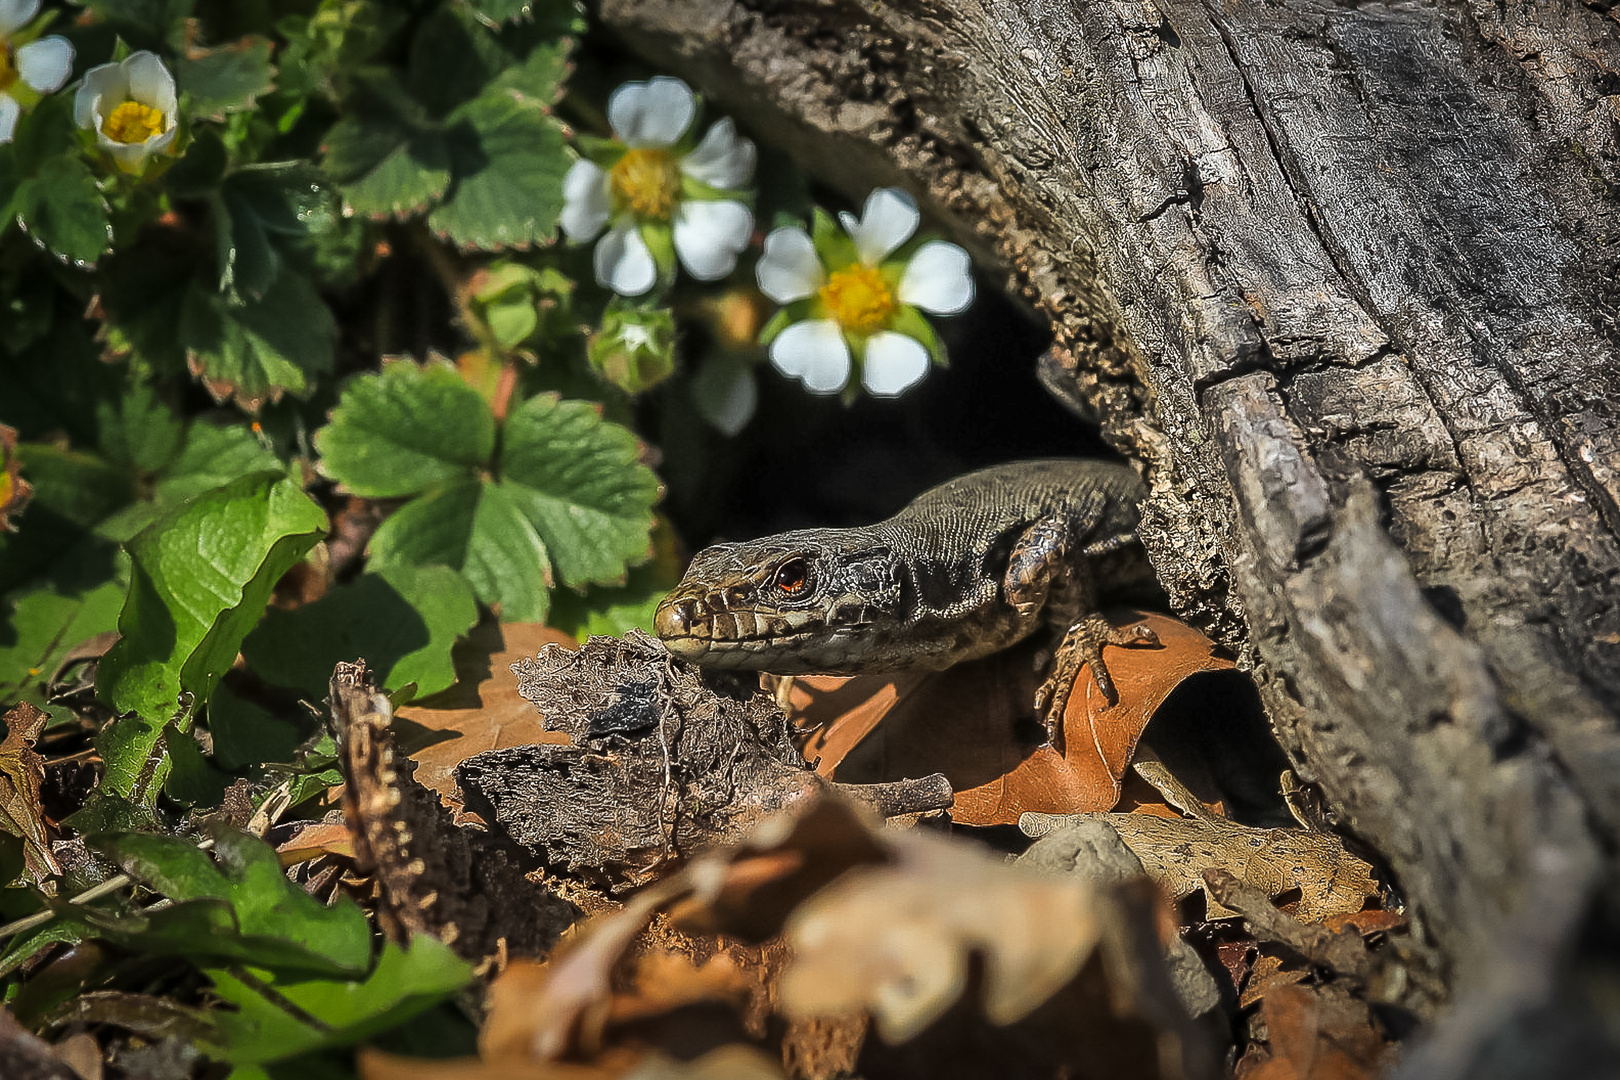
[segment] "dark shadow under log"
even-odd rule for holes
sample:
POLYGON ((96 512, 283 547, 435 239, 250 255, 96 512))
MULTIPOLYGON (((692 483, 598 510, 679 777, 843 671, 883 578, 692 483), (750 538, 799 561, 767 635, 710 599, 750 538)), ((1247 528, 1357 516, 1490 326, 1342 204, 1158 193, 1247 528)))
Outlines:
POLYGON ((1407 985, 1389 992, 1434 1021, 1402 1066, 1408 1077, 1608 1075, 1617 1058, 1596 1017, 1593 986, 1616 976, 1613 844, 1620 838, 1620 279, 1620 18, 1600 5, 1438 4, 1088 0, 1066 3, 739 3, 728 0, 606 0, 601 17, 647 58, 700 84, 718 105, 856 200, 875 184, 899 183, 1048 317, 1112 443, 1147 464, 1154 489, 1143 538, 1179 613, 1239 650, 1252 666, 1275 729, 1302 775, 1321 784, 1344 825, 1390 861, 1421 930, 1407 985))

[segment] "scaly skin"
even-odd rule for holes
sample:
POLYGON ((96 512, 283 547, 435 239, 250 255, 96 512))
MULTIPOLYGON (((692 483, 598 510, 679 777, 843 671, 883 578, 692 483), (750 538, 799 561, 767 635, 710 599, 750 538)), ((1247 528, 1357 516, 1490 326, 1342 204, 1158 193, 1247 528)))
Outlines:
POLYGON ((1103 644, 1158 644, 1145 626, 1114 630, 1097 612, 1098 583, 1127 588, 1152 576, 1134 540, 1143 485, 1125 466, 1093 461, 1051 459, 1007 464, 970 473, 929 490, 889 520, 857 528, 798 530, 746 542, 715 545, 699 553, 656 613, 655 630, 672 652, 704 666, 794 674, 857 674, 919 668, 937 670, 1003 650, 1049 624, 1061 635, 1050 673, 1037 695, 1036 706, 1055 740, 1079 664, 1086 662, 1110 702, 1117 698, 1100 653, 1103 644))

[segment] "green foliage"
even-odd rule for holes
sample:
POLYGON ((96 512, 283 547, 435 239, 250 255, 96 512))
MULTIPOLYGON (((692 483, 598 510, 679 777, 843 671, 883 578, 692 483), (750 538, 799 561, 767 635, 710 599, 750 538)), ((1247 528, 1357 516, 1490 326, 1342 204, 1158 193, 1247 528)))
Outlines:
POLYGON ((216 832, 212 856, 184 838, 134 833, 97 838, 95 845, 134 879, 173 902, 166 906, 137 914, 114 914, 87 908, 81 918, 96 935, 148 953, 183 955, 197 962, 244 963, 290 975, 352 977, 365 973, 372 951, 368 926, 359 908, 345 899, 329 907, 308 895, 283 874, 275 852, 256 838, 229 830, 216 832))
POLYGON ((372 538, 374 566, 448 565, 462 571, 483 601, 500 606, 504 618, 522 621, 545 617, 553 569, 564 583, 576 586, 621 580, 628 565, 645 560, 658 482, 638 461, 641 447, 631 432, 603 420, 592 405, 542 394, 523 403, 499 426, 482 397, 447 366, 398 364, 352 382, 317 440, 323 471, 355 494, 412 499, 393 514, 372 538))

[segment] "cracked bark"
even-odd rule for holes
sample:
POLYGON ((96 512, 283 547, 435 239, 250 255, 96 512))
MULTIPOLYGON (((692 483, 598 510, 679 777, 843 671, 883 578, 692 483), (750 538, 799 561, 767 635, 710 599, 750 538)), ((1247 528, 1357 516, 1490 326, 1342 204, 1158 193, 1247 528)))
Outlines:
POLYGON ((1591 1009, 1590 987, 1613 976, 1613 849, 1620 832, 1620 180, 1620 18, 1607 0, 1554 7, 1480 0, 1348 5, 1315 0, 1079 0, 1052 2, 605 0, 601 18, 661 67, 686 75, 743 123, 857 201, 873 185, 898 183, 1049 318, 1112 442, 1148 465, 1154 488, 1143 539, 1181 615, 1239 649, 1252 664, 1277 734, 1305 777, 1319 782, 1345 825, 1389 860, 1422 928, 1403 986, 1387 991, 1432 1021, 1402 1068, 1411 1077, 1605 1075, 1616 1060, 1591 1009))

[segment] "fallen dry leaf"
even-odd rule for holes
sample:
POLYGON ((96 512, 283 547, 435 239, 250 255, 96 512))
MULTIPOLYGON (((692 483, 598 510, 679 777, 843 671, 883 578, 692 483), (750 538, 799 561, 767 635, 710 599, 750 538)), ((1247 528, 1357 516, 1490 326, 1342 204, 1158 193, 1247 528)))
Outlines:
POLYGON ((1107 648, 1108 665, 1119 692, 1119 702, 1111 707, 1097 690, 1088 668, 1082 668, 1064 718, 1064 752, 1043 744, 1044 731, 1030 713, 1036 684, 1031 647, 1018 648, 936 674, 909 673, 842 679, 808 677, 796 680, 791 698, 799 724, 817 729, 803 749, 822 774, 846 783, 874 783, 940 772, 958 792, 950 815, 957 823, 973 825, 1015 824, 1022 812, 1071 813, 1107 810, 1119 801, 1122 780, 1146 724, 1171 692, 1192 674, 1233 669, 1204 635, 1164 615, 1114 612, 1109 617, 1118 625, 1142 624, 1157 632, 1162 648, 1107 648))
POLYGON ((964 993, 974 956, 984 957, 984 1011, 992 1023, 1004 1025, 1025 1017, 1071 980, 1096 947, 1102 931, 1091 887, 1078 878, 1044 874, 1008 865, 968 844, 919 834, 894 845, 893 864, 854 871, 805 902, 790 919, 784 931, 796 957, 782 985, 784 1010, 790 1015, 840 1014, 860 1007, 872 1013, 878 1031, 891 1043, 904 1042, 936 1019, 964 993))
POLYGON ((479 624, 453 651, 457 682, 444 692, 400 708, 396 713, 401 751, 418 764, 416 780, 437 794, 451 810, 461 810, 461 797, 454 778, 454 768, 464 759, 485 751, 541 743, 568 743, 566 733, 546 730, 542 716, 519 693, 511 664, 531 658, 549 643, 572 649, 579 645, 573 636, 537 623, 479 624))
POLYGON ((1260 1007, 1267 1034, 1268 1051, 1251 1051, 1237 1066, 1233 1075, 1240 1080, 1372 1080, 1383 1075, 1388 1046, 1369 1023, 1366 1005, 1331 987, 1279 986, 1267 993, 1260 1007))
POLYGON ((1273 990, 1300 982, 1310 974, 1304 967, 1284 968, 1284 958, 1275 955, 1263 954, 1255 961, 1239 998, 1239 1007, 1246 1008, 1261 1000, 1273 990))
POLYGON ((0 531, 16 531, 14 519, 26 506, 32 495, 32 486, 20 476, 20 463, 16 454, 17 431, 0 423, 0 531))
POLYGON ((33 745, 49 719, 47 714, 27 703, 20 703, 5 715, 6 735, 0 746, 0 828, 22 839, 26 866, 37 882, 62 873, 61 869, 50 850, 50 840, 43 819, 40 791, 44 776, 43 760, 33 749, 33 745))
POLYGON ((436 796, 414 781, 414 763, 396 758, 390 729, 391 711, 387 697, 375 691, 363 662, 338 664, 331 681, 330 698, 344 779, 343 810, 358 866, 372 877, 378 889, 377 922, 392 939, 401 943, 418 933, 431 934, 471 961, 543 955, 579 914, 576 908, 528 879, 510 852, 484 831, 458 827, 436 796))
MULTIPOLYGON (((1210 811, 1159 762, 1137 762, 1136 771, 1161 791, 1169 803, 1191 817, 1172 820, 1145 813, 1095 815, 1108 822, 1142 863, 1145 872, 1176 899, 1200 890, 1206 894, 1208 918, 1223 918, 1238 914, 1221 905, 1205 884, 1204 872, 1213 869, 1223 870, 1272 898, 1294 888, 1302 893, 1294 916, 1303 923, 1319 922, 1330 915, 1358 912, 1380 891, 1369 864, 1348 852, 1337 836, 1300 829, 1258 829, 1237 824, 1210 811)), ((1030 828, 1050 827, 1050 821, 1030 821, 1030 828)))

